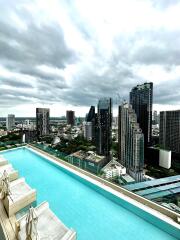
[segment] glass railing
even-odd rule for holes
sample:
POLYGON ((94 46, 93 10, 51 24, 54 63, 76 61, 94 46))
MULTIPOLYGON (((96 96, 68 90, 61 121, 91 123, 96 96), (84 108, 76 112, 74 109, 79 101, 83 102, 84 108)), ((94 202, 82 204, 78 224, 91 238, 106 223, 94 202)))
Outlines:
POLYGON ((87 171, 97 175, 100 173, 102 166, 101 166, 98 164, 91 164, 87 161, 71 155, 71 154, 69 155, 65 153, 61 152, 60 151, 49 146, 47 146, 42 143, 34 143, 30 145, 32 145, 54 156, 71 164, 87 171))
POLYGON ((6 150, 9 149, 14 148, 25 145, 21 140, 16 140, 18 141, 12 141, 0 142, 0 151, 6 150))

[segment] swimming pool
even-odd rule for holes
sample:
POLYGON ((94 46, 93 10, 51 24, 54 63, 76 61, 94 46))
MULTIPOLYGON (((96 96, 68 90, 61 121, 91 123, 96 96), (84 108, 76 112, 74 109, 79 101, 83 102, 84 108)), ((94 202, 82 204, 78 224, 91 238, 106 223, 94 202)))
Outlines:
MULTIPOLYGON (((124 240, 162 240, 172 240, 177 239, 146 221, 137 215, 120 205, 124 205, 123 201, 119 199, 119 204, 114 202, 112 194, 104 193, 102 188, 100 192, 96 186, 90 187, 90 184, 86 184, 84 179, 74 177, 72 173, 50 162, 45 158, 26 148, 21 148, 4 152, 3 154, 13 165, 19 172, 20 176, 25 177, 27 182, 33 187, 37 189, 37 205, 46 199, 49 203, 51 208, 56 214, 67 226, 72 228, 77 231, 78 240, 124 240)), ((164 223, 157 220, 159 225, 164 223)), ((138 211, 142 211, 142 217, 145 212, 141 210, 138 211)))

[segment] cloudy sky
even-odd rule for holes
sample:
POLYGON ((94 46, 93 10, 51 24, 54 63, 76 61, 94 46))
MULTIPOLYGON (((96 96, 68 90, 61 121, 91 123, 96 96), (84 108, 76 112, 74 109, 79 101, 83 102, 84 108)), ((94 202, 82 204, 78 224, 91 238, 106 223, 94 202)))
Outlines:
POLYGON ((154 110, 180 109, 180 0, 59 0, 0 0, 1 11, 0 18, 0 117, 5 116, 9 113, 13 113, 17 116, 35 116, 35 107, 50 107, 52 116, 58 116, 65 115, 66 108, 76 110, 76 115, 84 116, 90 105, 96 105, 99 97, 112 97, 114 101, 115 116, 117 104, 128 97, 129 92, 133 86, 145 82, 152 81, 154 85, 154 110))

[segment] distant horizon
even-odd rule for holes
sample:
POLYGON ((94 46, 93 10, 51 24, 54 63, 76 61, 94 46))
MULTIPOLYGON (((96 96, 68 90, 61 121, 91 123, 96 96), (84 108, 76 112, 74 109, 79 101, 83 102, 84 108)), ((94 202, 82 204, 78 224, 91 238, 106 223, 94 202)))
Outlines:
MULTIPOLYGON (((14 114, 15 116, 15 118, 27 118, 28 120, 28 116, 30 118, 36 118, 36 107, 34 110, 34 115, 29 115, 23 116, 18 114, 17 116, 16 113, 12 112, 7 113, 7 115, 4 115, 0 114, 0 118, 6 118, 8 114, 14 114)), ((175 107, 167 105, 168 106, 165 106, 160 110, 159 111, 153 107, 153 109, 152 114, 154 110, 155 111, 157 111, 159 115, 160 111, 173 111, 180 110, 180 106, 177 106, 175 107)), ((91 106, 87 107, 87 112, 86 110, 85 114, 79 113, 81 114, 77 114, 77 112, 80 112, 78 111, 76 112, 76 110, 72 108, 70 109, 69 107, 67 110, 71 110, 75 111, 75 118, 76 117, 78 117, 85 118, 85 117, 88 112, 90 108, 90 107, 91 106)), ((49 108, 50 110, 50 118, 59 118, 66 117, 66 110, 65 112, 63 115, 59 115, 55 114, 56 115, 51 116, 51 108, 49 107, 42 106, 45 108, 49 108)), ((114 106, 113 109, 113 117, 117 117, 118 115, 118 110, 116 105, 116 109, 114 106)), ((97 106, 95 106, 96 110, 97 113, 97 106)), ((154 103, 153 106, 155 105, 154 103)))

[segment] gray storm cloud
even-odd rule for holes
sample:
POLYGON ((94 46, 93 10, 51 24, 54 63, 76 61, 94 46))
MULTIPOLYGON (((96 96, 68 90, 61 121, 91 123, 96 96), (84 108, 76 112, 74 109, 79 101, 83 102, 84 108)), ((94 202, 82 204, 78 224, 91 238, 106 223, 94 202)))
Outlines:
MULTIPOLYGON (((97 41, 97 36, 95 36, 95 29, 88 25, 71 1, 65 2, 64 8, 68 9, 69 18, 73 26, 92 50, 93 53, 89 59, 77 49, 70 47, 67 41, 64 33, 63 22, 49 21, 40 22, 28 7, 29 1, 19 1, 18 4, 13 1, 1 1, 2 7, 0 19, 0 70, 5 71, 4 75, 0 76, 0 109, 27 103, 60 103, 82 106, 88 106, 92 104, 96 104, 99 97, 110 96, 115 99, 118 93, 122 99, 128 99, 129 90, 135 85, 151 79, 145 76, 141 76, 137 70, 137 68, 156 65, 161 67, 170 75, 169 80, 164 81, 154 82, 155 87, 154 94, 154 103, 159 104, 180 104, 180 88, 179 81, 180 75, 170 76, 173 72, 175 67, 179 67, 180 63, 180 31, 162 28, 151 29, 147 28, 138 29, 132 33, 124 32, 115 36, 113 40, 112 53, 107 55, 101 48, 101 41, 97 41), (71 65, 75 67, 76 71, 70 74, 70 81, 67 76, 68 68, 71 65), (16 16, 22 24, 21 26, 12 21, 12 16, 16 16)), ((150 1, 154 7, 162 11, 178 3, 178 1, 158 1, 150 1)), ((31 5, 36 8, 36 1, 31 1, 31 5)), ((72 38, 72 42, 77 40, 72 38)))

